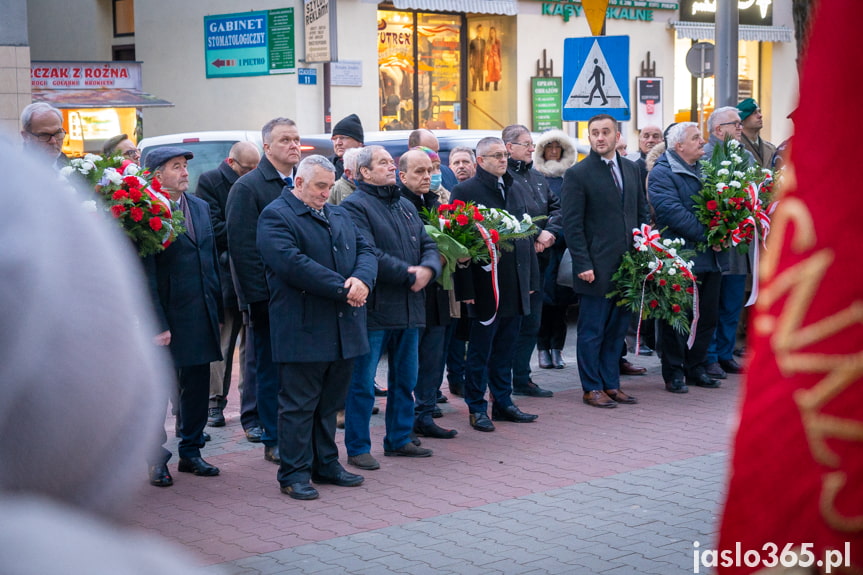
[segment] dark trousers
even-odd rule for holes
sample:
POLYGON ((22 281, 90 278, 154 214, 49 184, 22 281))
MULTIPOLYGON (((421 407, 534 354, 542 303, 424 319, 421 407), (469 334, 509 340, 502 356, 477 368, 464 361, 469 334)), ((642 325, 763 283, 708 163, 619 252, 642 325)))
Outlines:
POLYGON ((240 387, 241 415, 241 424, 244 430, 260 426, 257 408, 257 388, 256 365, 254 347, 254 337, 247 312, 243 312, 243 330, 245 346, 241 346, 240 357, 241 368, 243 373, 243 382, 240 387))
MULTIPOLYGON (((245 336, 243 328, 242 314, 237 306, 224 306, 224 320, 220 334, 220 346, 224 360, 210 362, 210 388, 209 407, 224 409, 227 404, 227 397, 230 391, 231 381, 233 373, 233 359, 238 340, 240 338, 241 351, 245 343, 245 336)), ((240 385, 243 384, 241 373, 240 385)))
POLYGON ((448 381, 457 384, 463 384, 465 379, 467 337, 470 327, 470 319, 466 317, 466 311, 463 307, 461 318, 452 320, 447 330, 445 347, 446 353, 446 369, 448 381), (466 332, 462 336, 460 332, 466 332))
POLYGON ((512 386, 516 388, 525 388, 529 384, 531 373, 530 360, 537 343, 537 338, 540 327, 542 312, 542 291, 538 290, 530 295, 530 313, 522 317, 520 330, 516 341, 513 358, 512 386))
POLYGON ((485 326, 475 319, 471 320, 471 327, 468 346, 464 397, 471 413, 486 413, 488 406, 484 395, 487 386, 494 401, 503 409, 512 405, 512 368, 513 354, 521 323, 521 316, 502 318, 498 317, 492 324, 485 326))
POLYGON ((278 442, 281 461, 277 476, 281 486, 308 481, 313 473, 317 476, 333 477, 342 470, 338 460, 339 454, 335 440, 337 412, 344 407, 344 402, 351 376, 354 359, 329 362, 287 363, 278 364, 280 382, 278 426, 278 442))
POLYGON ((577 326, 577 340, 576 344, 578 370, 584 392, 599 390, 615 390, 620 388, 620 355, 631 313, 622 307, 616 305, 616 301, 602 296, 581 295, 577 326))
MULTIPOLYGON (((415 407, 415 421, 430 423, 436 403, 438 391, 442 382, 445 362, 444 348, 448 326, 433 326, 420 329, 418 372, 417 382, 414 389, 415 407)), ((394 370, 390 369, 389 373, 393 374, 394 370)))
POLYGON ((708 348, 717 323, 722 273, 718 272, 702 272, 697 274, 698 280, 699 316, 693 348, 687 349, 687 340, 689 336, 681 334, 665 322, 660 322, 660 331, 662 351, 662 372, 665 383, 686 376, 696 376, 704 372, 708 348))
POLYGON ((567 330, 566 317, 568 309, 568 305, 554 305, 544 304, 543 306, 539 332, 537 336, 537 347, 542 350, 549 350, 551 349, 562 350, 565 345, 567 330))
POLYGON ((266 446, 276 446, 278 439, 278 409, 279 375, 277 365, 273 362, 272 355, 268 309, 267 302, 259 302, 254 304, 251 316, 251 325, 254 336, 253 340, 256 364, 257 402, 258 417, 263 430, 262 441, 266 446))
POLYGON ((707 364, 722 360, 732 360, 740 316, 744 306, 747 276, 743 274, 726 274, 722 276, 719 300, 717 325, 709 347, 706 360, 707 364))
MULTIPOLYGON (((178 451, 180 458, 200 457, 200 449, 204 447, 203 432, 207 422, 210 371, 209 364, 180 367, 176 369, 178 396, 177 416, 179 423, 178 429, 180 436, 178 451)), ((161 432, 161 449, 150 458, 150 465, 167 463, 171 456, 171 452, 163 447, 167 440, 167 436, 162 425, 161 432)))

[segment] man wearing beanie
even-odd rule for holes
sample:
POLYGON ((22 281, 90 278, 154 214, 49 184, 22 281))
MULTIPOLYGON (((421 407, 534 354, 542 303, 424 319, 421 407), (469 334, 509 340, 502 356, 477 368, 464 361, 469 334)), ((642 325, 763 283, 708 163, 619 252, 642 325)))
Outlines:
POLYGON ((763 167, 770 167, 777 147, 773 144, 760 138, 760 132, 763 127, 763 116, 761 110, 756 101, 752 98, 747 98, 737 105, 743 127, 741 141, 745 148, 752 153, 757 163, 763 167))
POLYGON ((332 162, 336 169, 336 181, 340 178, 344 171, 343 157, 345 152, 349 149, 363 147, 364 141, 364 131, 359 117, 355 114, 351 114, 338 122, 333 129, 331 139, 333 143, 333 148, 335 153, 332 162))

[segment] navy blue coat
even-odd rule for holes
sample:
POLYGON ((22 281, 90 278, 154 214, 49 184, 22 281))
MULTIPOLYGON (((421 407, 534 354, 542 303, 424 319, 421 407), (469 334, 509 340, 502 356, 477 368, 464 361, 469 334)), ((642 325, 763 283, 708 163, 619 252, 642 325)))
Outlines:
POLYGON ((424 292, 413 292, 410 288, 415 281, 415 276, 407 271, 408 266, 425 266, 433 270, 432 282, 441 272, 440 256, 435 242, 427 233, 416 209, 412 203, 402 196, 397 186, 374 186, 360 181, 357 190, 339 204, 347 210, 367 241, 373 248, 378 261, 378 274, 376 286, 368 300, 368 326, 369 330, 399 329, 426 327, 424 292))
POLYGON ((562 206, 566 243, 572 257, 573 275, 573 290, 579 294, 602 297, 612 289, 611 278, 620 265, 624 254, 633 247, 632 230, 649 221, 649 213, 644 191, 644 184, 637 165, 617 154, 618 161, 623 180, 623 203, 607 164, 592 150, 588 156, 565 172, 562 190, 562 206), (592 269, 596 279, 591 283, 579 279, 578 274, 592 269))
MULTIPOLYGON (((706 241, 707 227, 698 221, 694 209, 695 203, 692 196, 700 193, 703 186, 700 166, 688 167, 674 151, 664 153, 658 158, 648 177, 648 196, 655 213, 656 228, 660 230, 667 228, 662 235, 667 238, 684 238, 687 249, 695 249, 696 244, 706 241)), ((694 259, 693 271, 696 275, 701 272, 722 271, 728 264, 728 256, 726 252, 716 252, 709 248, 705 251, 698 251, 694 259)))
POLYGON ((220 277, 224 305, 236 308, 238 305, 236 293, 233 284, 228 253, 228 241, 225 217, 227 198, 231 188, 239 176, 224 160, 217 168, 205 172, 199 177, 196 195, 207 202, 210 207, 210 215, 215 235, 217 250, 219 255, 220 277))
POLYGON ((209 206, 205 201, 191 195, 185 194, 196 239, 192 240, 187 233, 183 233, 165 250, 144 259, 144 265, 147 276, 159 331, 171 330, 170 351, 176 368, 204 364, 222 359, 220 348, 220 330, 219 325, 222 320, 222 301, 215 238, 209 214, 209 206))
MULTIPOLYGON (((512 242, 515 249, 511 252, 501 252, 498 267, 499 305, 497 311, 498 317, 511 317, 530 314, 530 292, 541 289, 541 279, 533 237, 512 242)), ((512 185, 512 176, 507 172, 503 176, 506 198, 502 197, 497 187, 497 177, 477 166, 475 176, 459 184, 453 189, 451 199, 483 205, 489 208, 504 209, 520 220, 529 211, 529 198, 512 185)), ((495 314, 491 271, 484 270, 482 265, 473 263, 466 268, 457 270, 455 276, 456 296, 460 301, 474 299, 473 314, 479 319, 485 321, 495 314)))
POLYGON ((366 307, 352 307, 347 302, 346 278, 357 277, 373 290, 377 270, 377 262, 371 246, 364 239, 346 211, 339 206, 324 205, 325 221, 287 189, 262 212, 258 222, 258 248, 265 266, 270 295, 269 311, 273 361, 283 363, 333 361, 355 357, 368 352, 366 307))

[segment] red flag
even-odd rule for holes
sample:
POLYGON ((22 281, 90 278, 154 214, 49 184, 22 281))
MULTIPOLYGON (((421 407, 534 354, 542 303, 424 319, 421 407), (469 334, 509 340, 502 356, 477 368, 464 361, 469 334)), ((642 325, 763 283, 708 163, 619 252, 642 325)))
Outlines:
POLYGON ((786 186, 774 219, 761 271, 761 289, 750 329, 751 360, 741 410, 718 549, 705 559, 703 549, 696 549, 696 562, 705 573, 708 565, 716 565, 722 575, 756 573, 772 564, 788 567, 802 562, 823 573, 863 573, 863 270, 863 243, 859 238, 863 208, 863 179, 855 158, 863 128, 863 114, 857 105, 863 84, 863 51, 853 45, 861 20, 861 4, 854 0, 821 0, 818 5, 801 78, 799 107, 793 115, 796 128, 790 160, 797 180, 786 186))

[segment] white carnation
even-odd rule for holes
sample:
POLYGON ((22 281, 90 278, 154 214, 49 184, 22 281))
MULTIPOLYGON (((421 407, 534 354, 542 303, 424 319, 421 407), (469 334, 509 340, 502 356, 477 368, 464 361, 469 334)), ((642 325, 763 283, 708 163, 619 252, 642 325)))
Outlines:
POLYGON ((675 268, 673 267, 669 267, 667 271, 668 275, 676 275, 677 272, 675 268))
POLYGON ((731 162, 727 160, 723 161, 721 163, 722 166, 726 166, 726 167, 731 165, 731 162))
POLYGON ((140 167, 136 164, 130 163, 123 172, 124 176, 132 175, 136 175, 140 172, 140 167))
POLYGON ((742 172, 738 171, 734 171, 732 175, 736 178, 743 178, 745 174, 742 172))
POLYGON ((656 268, 657 264, 655 261, 650 261, 652 262, 648 262, 648 268, 652 270, 653 270, 656 268))
POLYGON ((721 191, 720 192, 726 187, 726 184, 722 183, 717 183, 716 186, 717 191, 721 191))
POLYGON ((107 169, 104 173, 104 179, 106 179, 111 183, 117 185, 121 185, 123 182, 123 176, 113 169, 107 169))
POLYGON ((637 245, 637 250, 643 252, 648 251, 649 249, 646 244, 642 244, 638 246, 637 245))
POLYGON ((743 160, 742 159, 739 155, 735 154, 734 154, 731 155, 732 161, 734 161, 735 163, 739 163, 743 160))
POLYGON ((676 257, 677 255, 676 249, 674 248, 669 248, 668 250, 668 254, 672 257, 676 257))
POLYGON ((95 154, 89 153, 84 155, 84 159, 86 162, 95 163, 103 159, 101 156, 95 154))
POLYGON ((664 246, 668 247, 672 245, 670 239, 664 239, 662 242, 664 246))
POLYGON ((741 186, 740 182, 735 181, 731 181, 730 183, 729 181, 729 186, 737 188, 741 188, 741 186))
POLYGON ((718 169, 717 174, 719 176, 725 176, 729 174, 730 173, 728 169, 723 168, 719 170, 718 169))

